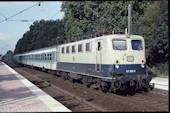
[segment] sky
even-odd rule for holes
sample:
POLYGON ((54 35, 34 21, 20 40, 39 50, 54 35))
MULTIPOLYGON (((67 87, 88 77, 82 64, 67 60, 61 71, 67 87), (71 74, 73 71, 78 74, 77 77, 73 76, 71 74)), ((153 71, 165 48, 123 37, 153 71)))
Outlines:
POLYGON ((9 1, 7 2, 3 1, 5 2, 0 1, 0 54, 4 54, 3 55, 9 50, 14 51, 16 45, 18 40, 21 38, 22 38, 23 34, 29 31, 29 27, 33 24, 34 21, 43 19, 46 20, 51 20, 62 19, 64 15, 64 12, 61 12, 61 8, 62 2, 58 1, 45 1, 40 3, 40 5, 37 4, 41 1, 33 2, 29 1, 25 1, 19 2, 20 1, 15 2, 9 1), (34 5, 35 5, 36 3, 37 5, 21 13, 19 13, 20 12, 34 5), (17 20, 32 20, 28 22, 22 22, 17 20), (9 18, 8 20, 6 21, 2 21, 6 19, 7 18, 9 18), (18 14, 16 16, 15 16, 12 15, 18 14), (11 19, 9 17, 13 16, 11 19))

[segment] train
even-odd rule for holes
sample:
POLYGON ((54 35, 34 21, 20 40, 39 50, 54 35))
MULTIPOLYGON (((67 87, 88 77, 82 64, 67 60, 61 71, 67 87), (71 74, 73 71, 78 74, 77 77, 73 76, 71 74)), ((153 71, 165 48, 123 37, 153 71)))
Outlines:
POLYGON ((151 76, 148 74, 146 66, 145 49, 145 42, 143 37, 139 35, 132 35, 117 33, 111 33, 111 34, 96 36, 96 37, 79 40, 66 43, 49 47, 38 49, 14 55, 15 62, 21 64, 28 65, 32 67, 36 67, 44 71, 46 70, 51 73, 61 77, 66 80, 75 81, 80 81, 88 87, 92 87, 96 89, 100 89, 105 92, 112 92, 116 93, 118 91, 123 91, 129 88, 133 88, 136 90, 145 89, 149 89, 150 87, 151 76))

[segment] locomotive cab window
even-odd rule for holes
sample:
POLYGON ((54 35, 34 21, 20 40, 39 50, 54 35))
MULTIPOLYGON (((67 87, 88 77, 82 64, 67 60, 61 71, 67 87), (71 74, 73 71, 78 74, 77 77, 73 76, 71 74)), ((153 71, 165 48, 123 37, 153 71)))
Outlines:
POLYGON ((126 41, 127 40, 113 40, 113 49, 116 50, 126 50, 127 48, 126 44, 127 46, 126 41))
POLYGON ((142 43, 142 41, 140 40, 133 40, 131 41, 132 47, 132 49, 135 50, 143 50, 142 43))

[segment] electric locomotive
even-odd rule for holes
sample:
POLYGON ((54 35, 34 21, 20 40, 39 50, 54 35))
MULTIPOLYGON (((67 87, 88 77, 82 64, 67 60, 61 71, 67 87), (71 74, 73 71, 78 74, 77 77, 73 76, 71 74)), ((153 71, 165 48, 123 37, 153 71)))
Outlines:
POLYGON ((144 37, 137 35, 117 34, 112 34, 108 35, 105 35, 98 37, 78 41, 65 44, 59 45, 57 51, 58 49, 57 72, 59 73, 61 72, 65 79, 74 79, 81 80, 85 85, 94 87, 95 88, 100 88, 104 91, 116 92, 118 90, 124 90, 130 87, 135 87, 135 89, 150 88, 149 83, 151 80, 151 76, 147 72, 146 65, 145 52, 145 48, 144 37))

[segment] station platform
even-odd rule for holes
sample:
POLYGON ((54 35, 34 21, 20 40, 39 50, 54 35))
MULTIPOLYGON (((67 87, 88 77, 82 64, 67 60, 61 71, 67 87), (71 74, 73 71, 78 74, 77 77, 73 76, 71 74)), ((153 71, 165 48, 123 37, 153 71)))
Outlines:
POLYGON ((163 78, 153 77, 150 83, 152 85, 153 83, 153 87, 159 89, 165 90, 169 91, 169 79, 167 78, 163 78))
POLYGON ((15 71, 3 62, 0 62, 0 112, 72 112, 69 109, 54 99, 46 93, 33 84, 15 71))

